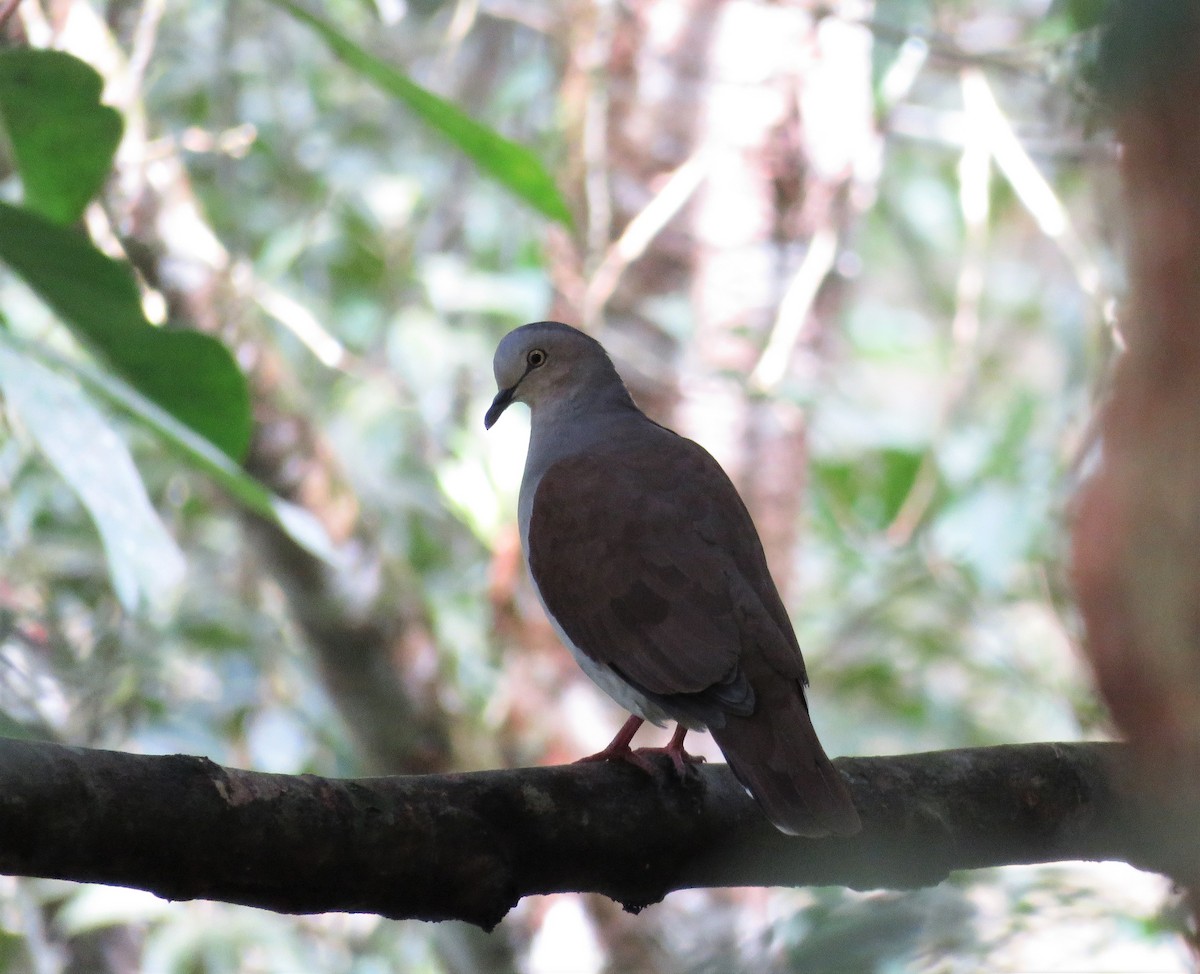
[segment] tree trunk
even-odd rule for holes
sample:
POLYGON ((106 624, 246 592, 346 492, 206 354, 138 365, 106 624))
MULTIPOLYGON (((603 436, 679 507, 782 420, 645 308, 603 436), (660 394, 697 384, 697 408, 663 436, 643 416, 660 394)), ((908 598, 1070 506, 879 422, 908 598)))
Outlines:
POLYGON ((1107 39, 1101 71, 1115 109, 1130 235, 1130 295, 1121 327, 1129 346, 1117 365, 1110 399, 1103 412, 1103 460, 1098 472, 1082 492, 1073 536, 1076 581, 1087 630, 1087 651, 1114 718, 1137 752, 1140 786, 1174 808, 1175 818, 1159 834, 1163 850, 1195 893, 1200 887, 1200 838, 1194 820, 1200 801, 1200 438, 1200 133, 1200 17, 1194 5, 1120 3, 1107 39))

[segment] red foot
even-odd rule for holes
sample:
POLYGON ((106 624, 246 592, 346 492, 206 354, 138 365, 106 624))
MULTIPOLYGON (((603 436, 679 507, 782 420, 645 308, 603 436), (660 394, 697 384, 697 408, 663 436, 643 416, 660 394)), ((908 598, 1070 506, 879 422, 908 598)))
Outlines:
POLYGON ((643 718, 635 716, 630 716, 611 742, 600 751, 592 755, 581 758, 574 763, 587 763, 623 760, 634 764, 649 772, 652 768, 648 761, 640 758, 629 746, 633 737, 644 722, 643 718))
POLYGON ((686 777, 690 765, 705 762, 705 757, 690 754, 684 749, 683 742, 688 729, 682 725, 678 725, 669 743, 664 747, 630 748, 630 742, 645 720, 636 716, 631 716, 605 748, 595 754, 579 759, 576 763, 622 760, 633 764, 650 774, 654 774, 655 768, 648 756, 662 754, 669 756, 680 778, 686 777))

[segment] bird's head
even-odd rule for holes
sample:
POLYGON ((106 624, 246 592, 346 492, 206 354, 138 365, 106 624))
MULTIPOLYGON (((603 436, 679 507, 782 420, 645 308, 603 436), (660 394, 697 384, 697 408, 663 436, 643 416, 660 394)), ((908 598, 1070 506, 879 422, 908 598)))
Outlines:
POLYGON ((485 416, 485 427, 490 429, 512 402, 524 402, 534 409, 541 405, 575 398, 588 389, 616 387, 624 394, 624 388, 602 346, 583 332, 560 322, 546 321, 524 325, 507 334, 501 341, 495 354, 493 368, 499 390, 485 416))

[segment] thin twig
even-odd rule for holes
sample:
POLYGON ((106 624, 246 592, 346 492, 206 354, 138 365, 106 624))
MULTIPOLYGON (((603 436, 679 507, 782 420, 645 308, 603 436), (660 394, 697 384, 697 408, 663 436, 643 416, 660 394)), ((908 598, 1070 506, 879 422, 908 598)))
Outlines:
POLYGON ((705 153, 701 151, 693 155, 673 172, 659 191, 650 201, 629 223, 620 237, 608 249, 603 260, 591 277, 582 301, 582 316, 586 328, 594 325, 602 309, 614 291, 625 269, 643 255, 655 238, 696 192, 709 171, 709 164, 705 153))
POLYGON ((140 100, 145 74, 154 50, 159 26, 165 10, 165 0, 146 0, 137 21, 133 35, 127 69, 128 100, 131 105, 140 100))
POLYGON ((981 325, 980 308, 983 292, 985 259, 990 211, 991 173, 991 117, 976 104, 981 97, 982 72, 974 67, 961 71, 960 81, 967 125, 965 129, 963 151, 958 167, 959 199, 965 230, 965 240, 956 289, 956 306, 951 326, 952 354, 948 380, 935 427, 908 492, 886 532, 889 542, 897 546, 908 544, 936 496, 939 470, 934 456, 954 413, 970 391, 978 357, 977 350, 981 325))
POLYGON ((999 52, 974 52, 966 50, 946 35, 905 26, 894 25, 870 18, 846 18, 851 22, 863 26, 879 39, 900 45, 913 39, 919 40, 928 46, 929 55, 937 60, 962 68, 988 68, 1023 77, 1043 73, 1041 65, 1034 60, 1034 56, 1042 56, 1040 51, 1023 54, 1003 54, 999 52))
POLYGON ((750 376, 749 383, 751 388, 764 393, 772 392, 785 375, 792 351, 799 339, 822 284, 834 266, 838 251, 840 228, 831 220, 822 225, 811 237, 806 254, 781 299, 768 342, 750 376))

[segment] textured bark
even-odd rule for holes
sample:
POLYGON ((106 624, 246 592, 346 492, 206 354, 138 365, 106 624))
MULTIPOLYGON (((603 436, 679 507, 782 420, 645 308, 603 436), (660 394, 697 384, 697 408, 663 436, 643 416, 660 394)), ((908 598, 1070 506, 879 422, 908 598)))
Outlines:
POLYGON ((1124 746, 1112 744, 1035 744, 839 760, 865 824, 862 833, 849 839, 802 840, 776 833, 723 765, 701 767, 693 778, 680 783, 664 758, 655 777, 627 764, 595 764, 458 774, 343 780, 229 770, 198 756, 146 756, 10 740, 0 742, 0 872, 140 887, 169 899, 209 898, 294 913, 342 910, 430 920, 457 918, 490 928, 524 895, 571 890, 601 892, 634 911, 674 890, 701 886, 838 884, 860 889, 934 885, 955 869, 1076 859, 1117 859, 1148 866, 1152 812, 1121 787, 1124 746))

